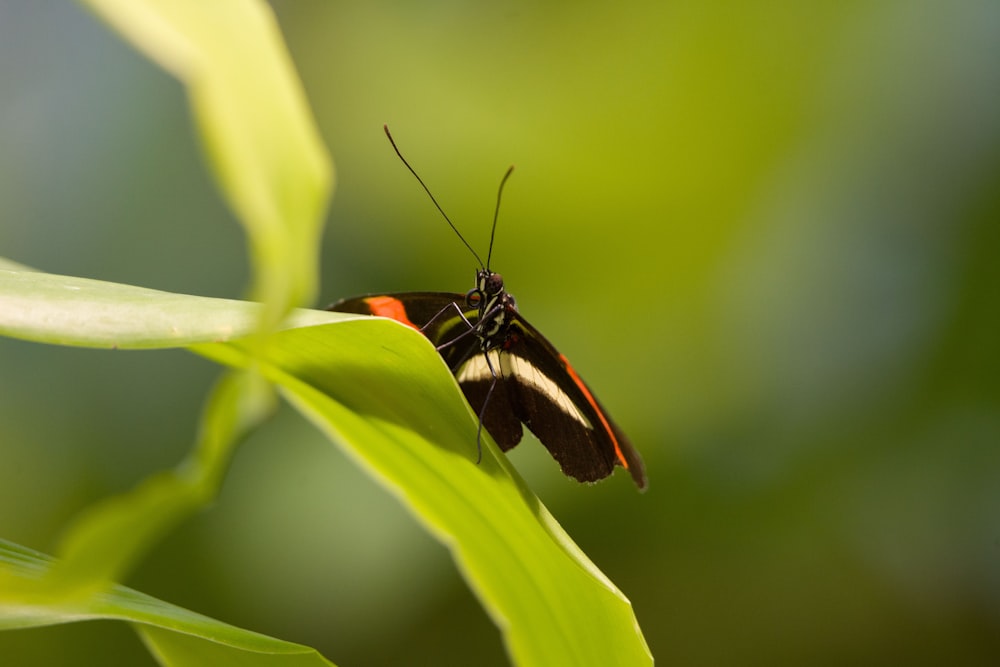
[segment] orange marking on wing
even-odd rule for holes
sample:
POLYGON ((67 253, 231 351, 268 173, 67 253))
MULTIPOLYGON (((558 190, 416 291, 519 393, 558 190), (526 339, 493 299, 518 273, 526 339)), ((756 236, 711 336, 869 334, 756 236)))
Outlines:
POLYGON ((587 400, 593 408, 604 426, 606 432, 610 437, 613 443, 617 459, 626 470, 630 467, 620 447, 615 433, 603 412, 591 393, 585 384, 575 371, 565 356, 560 353, 560 358, 566 369, 578 387, 584 394, 587 400))
POLYGON ((400 300, 389 296, 378 296, 366 298, 365 302, 369 305, 372 315, 390 318, 409 326, 419 331, 419 327, 409 320, 405 307, 400 300))

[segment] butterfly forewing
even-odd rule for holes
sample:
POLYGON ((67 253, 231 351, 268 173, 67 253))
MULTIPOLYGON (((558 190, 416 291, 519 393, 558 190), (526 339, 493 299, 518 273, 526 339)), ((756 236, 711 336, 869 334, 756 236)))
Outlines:
POLYGON ((596 482, 611 474, 617 463, 627 468, 641 490, 646 486, 645 470, 641 459, 629 441, 613 422, 569 363, 535 328, 520 316, 510 325, 507 348, 514 361, 505 365, 515 367, 518 380, 514 385, 521 404, 522 420, 556 459, 565 473, 580 481, 596 482))

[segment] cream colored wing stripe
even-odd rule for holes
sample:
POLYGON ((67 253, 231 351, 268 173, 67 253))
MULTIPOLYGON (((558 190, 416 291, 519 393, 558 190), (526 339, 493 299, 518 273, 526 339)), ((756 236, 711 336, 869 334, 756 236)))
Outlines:
MULTIPOLYGON (((580 411, 568 395, 554 382, 528 360, 508 352, 501 354, 499 350, 492 350, 488 353, 493 366, 507 379, 514 379, 521 384, 542 394, 555 404, 563 413, 582 424, 585 428, 593 430, 593 425, 580 411)), ((484 354, 476 354, 461 367, 456 377, 459 383, 466 382, 491 382, 493 377, 484 354)))

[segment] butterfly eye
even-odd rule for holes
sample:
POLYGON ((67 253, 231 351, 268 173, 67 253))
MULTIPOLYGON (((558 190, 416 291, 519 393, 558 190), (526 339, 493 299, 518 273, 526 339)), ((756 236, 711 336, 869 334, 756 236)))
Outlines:
POLYGON ((473 308, 477 308, 482 301, 484 296, 482 292, 477 288, 469 291, 466 296, 466 303, 468 307, 473 308))
POLYGON ((504 284, 502 276, 497 273, 491 273, 486 280, 485 289, 486 293, 492 295, 500 293, 504 288, 504 284))

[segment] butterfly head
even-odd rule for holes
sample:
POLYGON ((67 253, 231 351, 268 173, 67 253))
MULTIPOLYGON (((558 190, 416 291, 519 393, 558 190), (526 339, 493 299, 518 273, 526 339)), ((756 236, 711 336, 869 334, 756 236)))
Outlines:
POLYGON ((505 292, 503 279, 501 275, 488 269, 481 269, 477 271, 476 287, 469 291, 466 296, 466 302, 469 307, 479 308, 481 312, 485 310, 490 310, 503 296, 505 292))
POLYGON ((488 269, 482 269, 477 271, 477 287, 488 299, 504 292, 504 282, 501 274, 493 272, 488 269))

